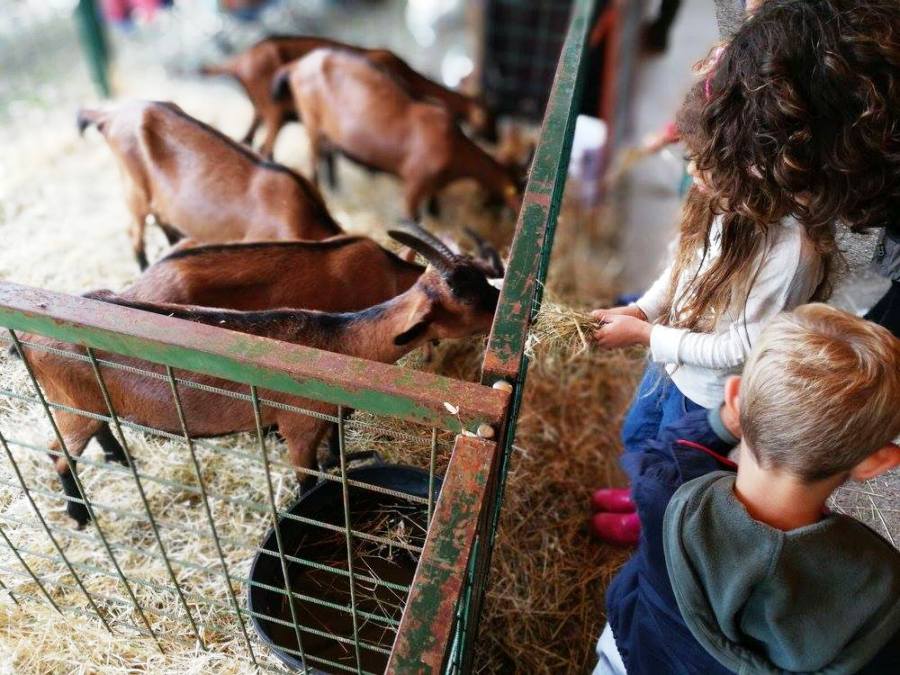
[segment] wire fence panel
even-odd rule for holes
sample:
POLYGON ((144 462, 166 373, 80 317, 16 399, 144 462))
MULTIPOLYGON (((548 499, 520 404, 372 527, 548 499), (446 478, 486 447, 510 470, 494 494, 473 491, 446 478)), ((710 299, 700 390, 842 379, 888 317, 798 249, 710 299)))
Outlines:
MULTIPOLYGON (((0 283, 0 325, 5 327, 0 399, 0 597, 13 602, 42 600, 56 611, 96 617, 112 634, 152 639, 162 653, 173 643, 193 642, 201 650, 223 651, 263 668, 278 668, 272 654, 293 668, 332 672, 379 673, 385 670, 432 520, 455 505, 440 498, 457 430, 487 424, 497 429, 505 411, 506 395, 485 387, 342 357, 98 302, 0 283)), ((459 549, 460 560, 469 561, 468 550, 459 549)))
POLYGON ((540 120, 544 111, 573 4, 573 0, 488 0, 485 5, 482 86, 486 101, 495 112, 540 120))

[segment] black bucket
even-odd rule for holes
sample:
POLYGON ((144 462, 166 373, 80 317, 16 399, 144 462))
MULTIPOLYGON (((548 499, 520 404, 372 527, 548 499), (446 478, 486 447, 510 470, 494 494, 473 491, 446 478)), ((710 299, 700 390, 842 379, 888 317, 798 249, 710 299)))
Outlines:
MULTIPOLYGON (((371 580, 410 586, 418 563, 418 552, 354 537, 354 568, 360 642, 390 651, 396 632, 385 622, 374 618, 373 614, 399 622, 406 599, 404 592, 371 580)), ((321 481, 286 510, 290 514, 339 526, 340 532, 282 517, 279 523, 285 555, 332 567, 348 569, 341 482, 326 480, 321 481)), ((248 602, 254 628, 281 662, 298 671, 303 667, 292 622, 274 529, 269 531, 251 566, 248 602), (281 621, 273 621, 257 615, 273 617, 281 621), (281 589, 277 592, 257 584, 281 589)), ((347 671, 329 664, 336 663, 356 671, 352 613, 296 598, 294 606, 299 624, 315 630, 300 632, 310 672, 338 673, 347 671), (336 640, 319 634, 342 636, 348 641, 336 640)), ((396 540, 403 531, 402 541, 422 547, 427 527, 427 505, 351 485, 349 491, 352 530, 396 540)), ((288 570, 292 592, 344 607, 351 607, 349 577, 289 559, 288 570)), ((379 464, 348 469, 348 479, 423 498, 428 496, 429 472, 411 466, 379 464)), ((360 647, 361 670, 376 673, 384 672, 388 659, 386 652, 360 647)), ((435 475, 435 500, 442 480, 435 475)))

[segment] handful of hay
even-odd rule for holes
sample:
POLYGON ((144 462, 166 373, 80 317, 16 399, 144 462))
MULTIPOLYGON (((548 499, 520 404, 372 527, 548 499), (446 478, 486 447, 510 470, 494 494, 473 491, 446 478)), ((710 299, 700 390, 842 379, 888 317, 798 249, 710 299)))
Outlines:
POLYGON ((602 326, 602 322, 593 317, 584 309, 576 308, 560 303, 551 297, 544 300, 532 326, 526 344, 526 355, 533 360, 538 347, 542 353, 565 355, 574 359, 589 348, 593 331, 602 326))

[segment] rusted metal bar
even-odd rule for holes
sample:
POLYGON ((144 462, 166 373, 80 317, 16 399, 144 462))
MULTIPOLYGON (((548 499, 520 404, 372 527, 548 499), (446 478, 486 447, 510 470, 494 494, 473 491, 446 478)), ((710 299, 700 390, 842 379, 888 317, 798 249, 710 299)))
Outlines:
POLYGON ((497 457, 497 444, 480 438, 459 436, 456 441, 428 532, 424 548, 401 621, 386 672, 395 675, 414 673, 439 673, 443 667, 455 624, 455 616, 483 509, 488 506, 485 502, 489 477, 497 457))
POLYGON ((106 303, 0 281, 0 325, 110 352, 289 394, 459 432, 462 425, 472 430, 483 423, 498 425, 505 414, 508 395, 477 384, 296 345, 106 303), (443 403, 449 402, 459 409, 458 415, 450 414, 443 403))
POLYGON ((566 175, 583 79, 585 61, 584 54, 597 0, 575 0, 569 29, 563 47, 544 117, 540 137, 532 164, 517 224, 500 298, 483 364, 483 383, 490 384, 499 379, 516 381, 522 367, 525 342, 531 324, 532 314, 544 280, 566 175))
POLYGON ((524 350, 531 323, 540 306, 558 216, 564 190, 575 125, 580 105, 589 37, 598 8, 598 0, 576 0, 573 4, 572 16, 555 75, 515 232, 503 287, 482 367, 482 382, 511 390, 510 408, 505 423, 498 431, 500 457, 489 480, 486 508, 479 526, 480 539, 469 598, 463 609, 459 650, 460 672, 469 672, 473 664, 474 645, 491 564, 494 540, 499 520, 506 478, 528 366, 524 350))

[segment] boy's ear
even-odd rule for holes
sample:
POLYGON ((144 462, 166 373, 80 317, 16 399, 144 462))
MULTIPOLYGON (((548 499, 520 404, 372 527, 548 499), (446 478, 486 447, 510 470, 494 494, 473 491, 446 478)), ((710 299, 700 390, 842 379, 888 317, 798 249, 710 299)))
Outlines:
POLYGON ((722 412, 722 422, 735 437, 740 438, 742 435, 740 427, 740 392, 741 376, 732 375, 726 379, 724 390, 724 402, 722 412))
POLYGON ((876 477, 883 474, 897 466, 900 466, 900 446, 892 443, 889 443, 872 454, 853 468, 850 473, 850 477, 857 481, 865 481, 876 477))
POLYGON ((415 340, 423 335, 429 327, 433 319, 435 302, 429 297, 423 294, 417 303, 403 321, 403 326, 400 333, 394 337, 394 344, 400 346, 405 345, 415 340))

